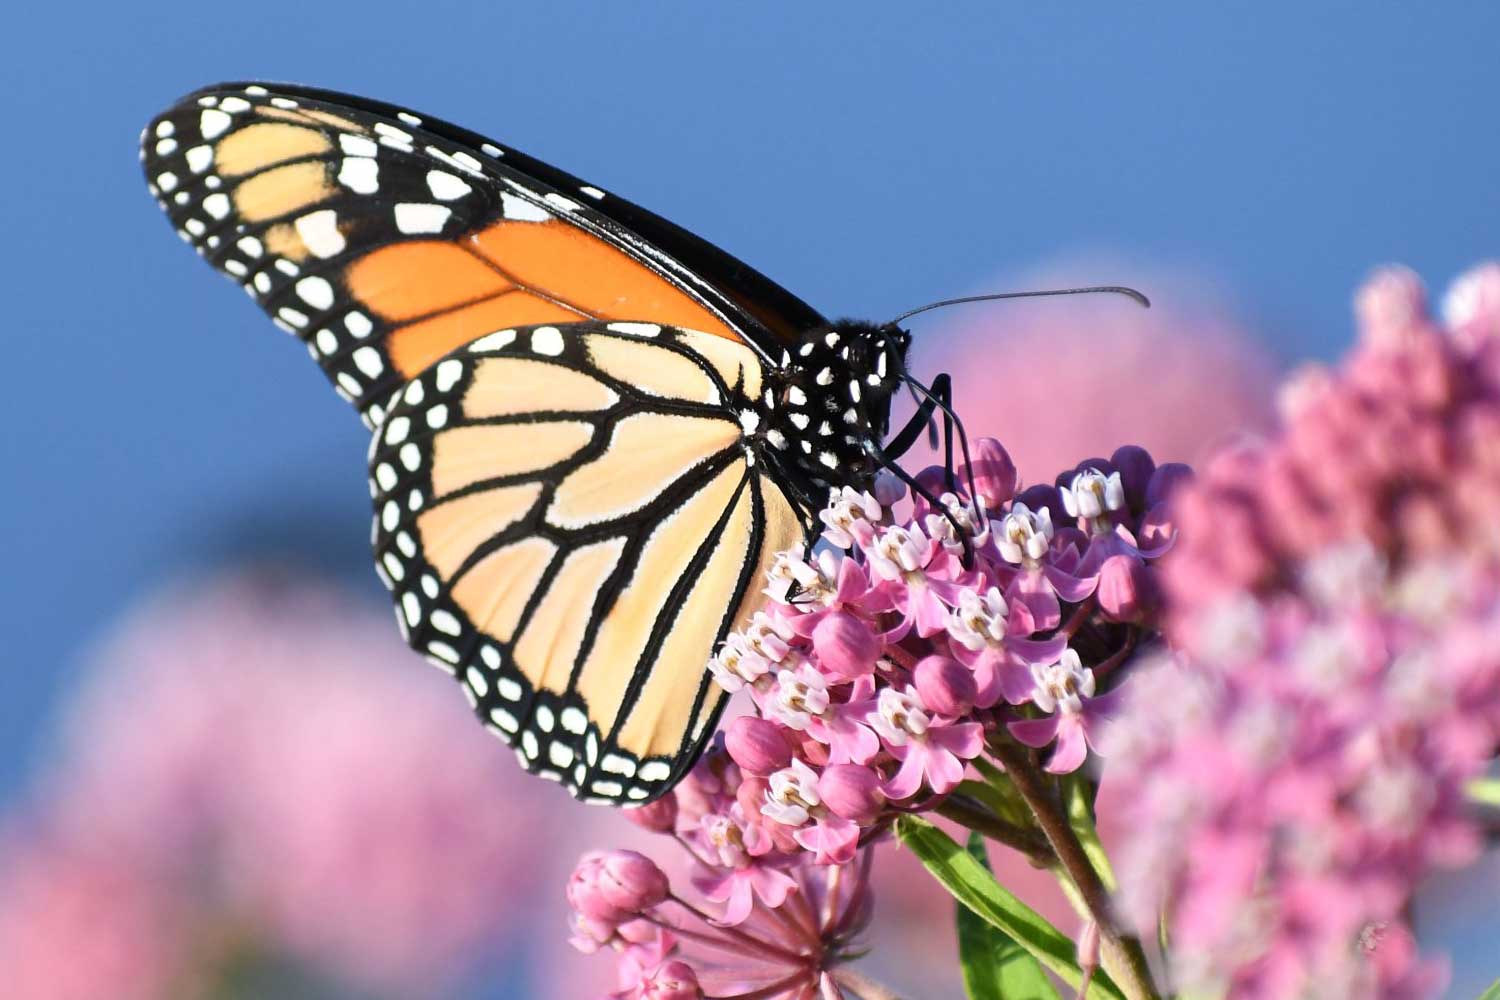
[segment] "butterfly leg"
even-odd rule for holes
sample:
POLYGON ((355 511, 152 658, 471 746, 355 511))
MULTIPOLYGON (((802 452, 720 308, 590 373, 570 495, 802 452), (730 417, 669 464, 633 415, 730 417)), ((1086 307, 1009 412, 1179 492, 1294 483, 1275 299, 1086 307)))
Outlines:
MULTIPOLYGON (((899 459, 907 453, 924 431, 929 431, 929 447, 936 447, 935 435, 931 435, 933 416, 940 406, 939 400, 948 398, 951 393, 951 381, 948 375, 943 374, 935 378, 930 391, 918 383, 911 388, 919 404, 915 413, 908 421, 890 440, 883 451, 892 460, 899 459)), ((951 429, 948 430, 950 463, 951 465, 951 429)))

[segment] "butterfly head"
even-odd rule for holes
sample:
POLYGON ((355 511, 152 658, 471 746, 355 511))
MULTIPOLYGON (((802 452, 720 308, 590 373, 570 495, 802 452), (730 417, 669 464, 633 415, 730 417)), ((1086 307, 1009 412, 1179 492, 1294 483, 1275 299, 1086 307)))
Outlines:
POLYGON ((796 347, 788 352, 767 399, 771 409, 767 438, 799 480, 818 489, 842 485, 869 486, 876 470, 865 445, 868 441, 880 442, 888 430, 891 401, 905 373, 910 336, 903 328, 843 320, 805 332, 796 347))

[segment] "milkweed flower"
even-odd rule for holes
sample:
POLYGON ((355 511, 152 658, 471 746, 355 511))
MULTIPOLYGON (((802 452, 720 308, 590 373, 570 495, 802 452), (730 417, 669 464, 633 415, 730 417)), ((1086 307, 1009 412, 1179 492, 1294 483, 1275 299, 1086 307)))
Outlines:
MULTIPOLYGON (((390 637, 384 614, 360 607, 338 591, 276 570, 229 572, 157 597, 98 652, 96 668, 76 694, 67 733, 38 808, 48 837, 81 861, 61 870, 60 881, 87 864, 119 871, 117 897, 97 913, 125 913, 115 935, 129 941, 128 914, 164 903, 189 911, 186 919, 207 935, 225 927, 252 936, 264 953, 297 961, 368 992, 443 993, 479 965, 496 935, 515 926, 537 872, 514 861, 527 852, 548 802, 477 727, 461 724, 463 714, 390 637)), ((73 908, 79 943, 96 922, 86 907, 73 908)), ((54 947, 62 956, 74 948, 57 917, 54 947)), ((141 944, 142 964, 153 948, 141 944)), ((50 959, 39 947, 33 961, 50 959)))
MULTIPOLYGON (((584 952, 613 951, 617 960, 617 1000, 695 1000, 699 998, 752 996, 766 1000, 848 996, 839 986, 839 968, 854 958, 870 913, 870 849, 853 843, 838 858, 816 863, 811 855, 819 848, 771 839, 766 827, 787 822, 808 832, 823 826, 859 828, 825 808, 816 774, 799 761, 771 775, 759 810, 746 810, 740 793, 748 779, 720 748, 714 747, 668 798, 675 803, 676 821, 662 838, 686 853, 695 876, 685 881, 703 898, 697 901, 653 862, 634 852, 592 853, 581 859, 568 885, 575 947, 584 952)), ((826 786, 841 805, 859 800, 862 793, 833 779, 826 786)))
MULTIPOLYGON (((1174 543, 1168 496, 1183 479, 1181 466, 1157 467, 1142 449, 1126 448, 1018 493, 1017 472, 999 441, 979 439, 971 468, 925 470, 909 503, 900 485, 883 479, 873 495, 837 489, 819 519, 824 528, 819 546, 780 553, 768 573, 766 605, 718 649, 709 670, 723 690, 746 693, 755 713, 732 720, 716 748, 672 794, 675 840, 692 853, 702 908, 677 894, 637 915, 676 943, 642 954, 610 898, 576 897, 573 938, 586 950, 613 949, 620 957, 624 997, 650 996, 646 971, 668 961, 687 962, 704 997, 844 997, 839 968, 867 914, 870 853, 900 813, 938 810, 993 741, 1017 740, 1040 751, 1054 774, 1080 769, 1116 697, 1118 669, 1135 645, 1151 636, 1156 562, 1174 543), (1108 580, 1108 606, 1095 596, 1101 579, 1108 580), (700 954, 705 947, 722 953, 716 962, 700 954)), ((597 858, 585 857, 575 877, 592 886, 599 878, 597 858)), ((641 824, 665 832, 665 819, 641 824)))
POLYGON ((1181 540, 1162 568, 1174 654, 1131 680, 1119 725, 1109 733, 1110 781, 1126 811, 1121 876, 1126 907, 1145 925, 1168 913, 1175 984, 1190 995, 1405 998, 1432 995, 1442 981, 1441 964, 1420 957, 1405 924, 1407 903, 1428 873, 1472 859, 1481 841, 1463 787, 1486 767, 1500 742, 1500 343, 1500 307, 1494 264, 1460 278, 1449 297, 1446 328, 1428 316, 1420 283, 1411 272, 1392 268, 1376 274, 1356 296, 1360 342, 1336 370, 1311 369, 1290 380, 1283 395, 1284 427, 1267 442, 1225 450, 1178 497, 1173 509, 1181 540))

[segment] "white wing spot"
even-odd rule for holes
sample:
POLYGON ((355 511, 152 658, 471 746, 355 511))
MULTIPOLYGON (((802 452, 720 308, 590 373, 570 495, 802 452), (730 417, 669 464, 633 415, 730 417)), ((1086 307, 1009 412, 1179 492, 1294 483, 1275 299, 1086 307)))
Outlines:
POLYGON ((437 609, 430 616, 430 621, 434 628, 451 636, 459 636, 463 630, 457 618, 445 610, 437 609))
POLYGON ((560 723, 563 730, 576 734, 581 734, 587 729, 587 717, 580 709, 571 706, 563 709, 560 715, 560 723))
POLYGON ((501 678, 497 683, 497 692, 501 698, 513 702, 519 701, 523 693, 521 685, 515 680, 511 678, 501 678))
POLYGON ((331 307, 334 301, 334 291, 331 285, 326 279, 316 276, 309 276, 299 280, 295 287, 300 298, 306 303, 316 309, 325 310, 331 307))
POLYGON ((501 195, 503 217, 508 220, 515 221, 543 222, 551 220, 553 216, 544 209, 527 200, 503 191, 501 195))
POLYGON ((605 192, 595 187, 586 185, 580 188, 580 192, 597 200, 605 197, 605 192))
POLYGON ((459 361, 451 358, 439 363, 435 371, 434 384, 439 392, 446 392, 456 384, 463 375, 463 364, 459 361))
POLYGON ((345 133, 340 135, 339 141, 343 152, 350 156, 372 158, 376 156, 379 148, 376 142, 364 136, 345 133))
POLYGON ((636 769, 636 762, 632 759, 618 754, 607 753, 600 762, 600 767, 607 772, 623 775, 627 777, 634 776, 636 769))
POLYGON ((386 427, 385 436, 385 442, 391 446, 403 442, 410 430, 410 419, 405 416, 398 416, 391 419, 386 427))
POLYGON ((326 259, 334 256, 345 250, 346 242, 344 237, 337 227, 337 212, 332 209, 324 209, 299 217, 294 224, 296 230, 303 242, 314 255, 326 259))
POLYGON ((405 111, 401 111, 397 113, 398 119, 412 126, 420 126, 423 120, 418 116, 405 111))
POLYGON ((547 326, 535 329, 531 336, 531 348, 535 353, 550 356, 556 356, 561 354, 564 348, 564 343, 561 333, 556 327, 547 326))
POLYGON ((470 193, 473 189, 469 184, 460 178, 445 171, 437 170, 430 170, 426 178, 428 187, 434 197, 440 201, 453 201, 470 193))
POLYGON ((410 471, 415 471, 420 467, 421 459, 420 449, 411 441, 402 446, 399 452, 399 457, 403 465, 410 471))
POLYGON ((628 335, 644 337, 657 337, 661 331, 661 326, 654 324, 630 322, 616 322, 607 324, 607 329, 614 332, 624 333, 628 335))
POLYGON ((574 757, 574 751, 564 743, 554 742, 549 745, 548 754, 550 762, 559 767, 567 767, 572 764, 574 757))
POLYGON ((406 234, 416 234, 439 233, 452 213, 448 207, 425 203, 398 203, 393 210, 397 229, 406 234))
POLYGON ((470 346, 470 350, 474 352, 481 352, 503 348, 514 342, 517 332, 513 329, 506 329, 489 334, 474 341, 470 346))
POLYGON ((466 679, 470 688, 480 697, 484 697, 488 691, 488 684, 487 680, 484 676, 476 667, 471 666, 466 669, 466 679))
POLYGON ((422 614, 420 601, 414 593, 408 591, 402 595, 401 601, 403 611, 409 627, 414 627, 420 622, 422 614))
POLYGON ((429 427, 433 429, 439 429, 446 425, 448 417, 448 408, 446 404, 439 404, 427 410, 426 421, 429 427))
POLYGON ((380 375, 384 369, 384 365, 380 353, 376 348, 369 346, 363 346, 352 353, 351 358, 360 371, 368 377, 374 378, 380 375))
MULTIPOLYGON (((219 107, 226 111, 237 113, 251 109, 252 104, 242 98, 235 96, 231 96, 223 99, 220 103, 219 107)), ((265 91, 247 90, 247 93, 263 93, 265 91)))
POLYGON ((376 193, 379 189, 379 164, 375 159, 360 157, 347 157, 342 160, 338 177, 339 182, 354 192, 366 195, 376 193))
POLYGON ((206 197, 203 202, 203 209, 213 218, 221 220, 228 216, 231 210, 231 203, 228 195, 222 192, 217 192, 206 197))
POLYGON ((373 329, 373 325, 369 318, 359 311, 352 311, 345 315, 344 322, 346 327, 353 336, 362 339, 370 334, 373 329))
MULTIPOLYGON (((203 111, 200 115, 199 130, 204 139, 214 139, 228 129, 232 123, 232 118, 223 111, 215 108, 211 108, 203 111)), ((229 104, 226 99, 225 104, 229 104)))
POLYGON ((330 330, 325 328, 318 331, 315 337, 316 347, 325 355, 331 355, 337 351, 338 347, 337 336, 330 330))
POLYGON ((157 176, 157 184, 160 189, 165 192, 169 192, 175 189, 178 183, 178 178, 176 174, 167 170, 157 176))
POLYGON ((549 192, 545 196, 545 200, 550 204, 569 212, 575 211, 581 207, 580 204, 559 194, 549 192))
POLYGON ((174 123, 169 120, 163 120, 158 123, 155 130, 155 135, 160 138, 168 137, 172 135, 175 129, 174 123))
POLYGON ((491 708, 490 717, 495 724, 508 733, 515 733, 519 726, 518 720, 508 711, 503 708, 491 708))
POLYGON ((425 396, 425 390, 422 381, 413 381, 407 385, 403 395, 403 399, 405 403, 411 406, 419 405, 423 400, 425 396))
POLYGON ((655 782, 665 780, 671 776, 671 766, 663 761, 652 761, 641 766, 637 775, 642 781, 655 782))

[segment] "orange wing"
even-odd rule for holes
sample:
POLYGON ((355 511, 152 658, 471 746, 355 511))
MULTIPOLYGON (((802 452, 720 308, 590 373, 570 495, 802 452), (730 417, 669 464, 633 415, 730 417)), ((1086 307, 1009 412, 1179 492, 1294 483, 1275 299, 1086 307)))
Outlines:
POLYGON ((184 240, 238 284, 284 329, 300 337, 340 392, 373 424, 380 422, 394 392, 444 354, 491 331, 525 324, 628 319, 682 326, 744 343, 765 357, 801 329, 821 321, 810 308, 716 249, 631 205, 520 154, 445 124, 390 107, 301 88, 227 85, 196 92, 153 121, 143 134, 142 157, 149 186, 184 240), (696 260, 681 263, 661 243, 696 260))

